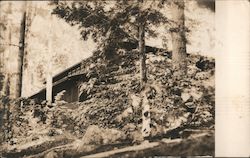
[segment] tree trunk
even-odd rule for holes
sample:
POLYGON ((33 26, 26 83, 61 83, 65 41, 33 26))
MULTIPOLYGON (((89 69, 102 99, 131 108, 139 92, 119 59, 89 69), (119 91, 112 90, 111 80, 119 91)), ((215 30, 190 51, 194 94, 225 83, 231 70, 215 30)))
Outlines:
POLYGON ((186 50, 186 46, 185 27, 185 20, 184 9, 185 7, 184 0, 173 0, 171 4, 171 12, 174 23, 174 26, 171 30, 170 28, 172 39, 172 58, 174 69, 175 69, 182 74, 185 74, 187 65, 186 64, 186 57, 187 55, 186 50))
POLYGON ((17 75, 18 75, 16 91, 16 95, 15 97, 17 98, 22 96, 22 83, 23 67, 24 50, 25 46, 25 38, 26 22, 26 12, 25 10, 22 16, 22 18, 20 30, 19 49, 18 60, 18 70, 17 75))
POLYGON ((8 73, 4 75, 6 76, 4 77, 2 90, 4 95, 6 96, 10 96, 10 76, 8 73))
POLYGON ((141 9, 143 4, 143 0, 139 0, 139 40, 139 44, 140 62, 140 80, 141 92, 142 118, 142 128, 141 130, 143 138, 146 138, 150 136, 151 132, 150 123, 151 123, 150 114, 150 106, 147 97, 146 92, 147 74, 146 63, 145 44, 145 30, 146 20, 143 16, 142 10, 141 9))
POLYGON ((147 81, 146 67, 146 63, 145 46, 145 23, 143 22, 141 22, 139 26, 139 45, 140 61, 140 81, 141 87, 142 89, 147 81))
MULTIPOLYGON (((2 92, 3 93, 4 76, 4 70, 3 72, 4 68, 3 70, 4 64, 4 50, 5 50, 4 46, 0 45, 0 96, 2 92)), ((1 22, 4 21, 5 21, 5 17, 3 16, 1 16, 0 19, 0 25, 3 25, 5 28, 5 23, 1 22)), ((1 42, 4 35, 4 30, 3 32, 2 28, 0 28, 1 29, 0 34, 0 36, 1 42)), ((2 1, 0 1, 0 7, 1 11, 2 9, 1 5, 2 1)))
POLYGON ((143 107, 142 112, 142 128, 141 130, 143 138, 146 138, 150 136, 151 132, 150 124, 151 124, 150 108, 150 104, 148 100, 147 95, 148 90, 144 89, 146 90, 143 90, 141 94, 142 100, 142 109, 143 107))

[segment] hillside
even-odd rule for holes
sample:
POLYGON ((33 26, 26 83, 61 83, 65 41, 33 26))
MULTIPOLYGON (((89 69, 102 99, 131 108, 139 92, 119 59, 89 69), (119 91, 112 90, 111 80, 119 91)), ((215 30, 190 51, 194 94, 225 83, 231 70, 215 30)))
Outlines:
POLYGON ((215 106, 215 85, 214 80, 215 62, 213 58, 209 58, 197 55, 188 55, 188 70, 185 78, 176 75, 173 69, 169 53, 161 52, 154 53, 150 52, 147 55, 148 89, 147 94, 151 108, 150 110, 152 123, 151 124, 152 133, 149 142, 143 140, 140 134, 142 120, 141 119, 142 107, 140 106, 139 85, 139 53, 135 50, 127 51, 123 50, 119 50, 113 61, 108 62, 96 54, 91 59, 91 64, 86 67, 87 76, 91 79, 81 87, 85 87, 81 98, 83 102, 58 104, 53 106, 44 104, 40 105, 36 104, 32 101, 24 100, 24 104, 22 108, 17 106, 11 101, 2 100, 1 109, 3 112, 9 110, 11 113, 9 121, 4 124, 9 135, 4 139, 9 141, 2 143, 2 156, 13 157, 21 157, 25 156, 36 157, 77 157, 112 150, 118 152, 110 153, 105 157, 139 157, 145 155, 149 156, 158 155, 214 155, 214 128, 215 106), (131 146, 135 146, 135 149, 126 149, 131 146), (141 149, 139 144, 144 145, 141 149), (119 150, 124 148, 124 152, 119 150), (130 152, 134 150, 138 152, 130 152))

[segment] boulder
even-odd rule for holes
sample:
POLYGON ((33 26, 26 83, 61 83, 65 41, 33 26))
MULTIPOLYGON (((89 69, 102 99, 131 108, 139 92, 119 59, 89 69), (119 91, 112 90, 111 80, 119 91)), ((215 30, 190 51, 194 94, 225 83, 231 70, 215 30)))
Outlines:
POLYGON ((103 144, 106 144, 118 142, 120 140, 125 140, 126 138, 125 134, 123 132, 116 129, 105 129, 102 131, 104 131, 102 136, 103 140, 103 144))
POLYGON ((123 131, 129 132, 134 131, 136 130, 136 126, 132 123, 130 123, 126 124, 123 128, 123 131))
POLYGON ((58 154, 54 151, 51 151, 47 153, 44 157, 45 158, 58 158, 58 154))
POLYGON ((75 140, 73 143, 74 149, 75 149, 77 153, 85 152, 89 152, 96 149, 96 145, 86 145, 83 140, 75 140))
POLYGON ((118 140, 122 140, 126 139, 126 138, 125 134, 121 131, 113 128, 111 129, 109 129, 101 128, 95 125, 90 125, 87 129, 85 134, 82 139, 83 143, 89 145, 100 145, 114 143, 120 141, 118 140))
POLYGON ((137 130, 132 132, 129 134, 129 139, 131 139, 133 143, 141 143, 144 139, 141 132, 137 130))
POLYGON ((103 130, 97 126, 95 125, 91 125, 91 127, 90 125, 86 131, 85 136, 84 134, 82 141, 83 139, 84 144, 101 144, 102 142, 102 134, 103 130))
POLYGON ((184 91, 181 95, 181 97, 184 102, 189 101, 187 100, 191 98, 191 95, 189 93, 185 92, 184 91))
POLYGON ((181 95, 182 99, 186 100, 187 101, 183 101, 185 102, 189 101, 198 100, 202 97, 203 93, 201 91, 200 92, 198 88, 194 87, 193 87, 189 89, 185 89, 183 93, 181 95))

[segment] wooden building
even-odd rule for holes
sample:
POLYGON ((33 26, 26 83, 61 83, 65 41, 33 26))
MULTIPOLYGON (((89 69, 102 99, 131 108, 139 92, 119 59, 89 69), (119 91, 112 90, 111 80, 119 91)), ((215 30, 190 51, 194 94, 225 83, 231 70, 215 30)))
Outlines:
MULTIPOLYGON (((94 77, 92 76, 88 76, 87 78, 88 68, 91 64, 95 64, 96 59, 101 57, 96 56, 92 56, 70 67, 58 74, 53 77, 52 84, 53 84, 52 91, 52 102, 54 102, 57 94, 63 91, 65 91, 65 92, 61 99, 67 102, 72 102, 83 101, 86 96, 80 96, 80 90, 79 86, 84 82, 88 82, 91 77, 94 77)), ((30 99, 34 99, 38 102, 40 102, 44 100, 46 100, 46 89, 44 88, 35 94, 29 97, 30 99)), ((129 50, 136 49, 138 45, 137 43, 126 42, 122 42, 120 46, 122 48, 124 48, 129 51, 129 50)), ((159 51, 163 53, 164 49, 156 48, 157 47, 146 46, 146 53, 150 52, 154 53, 159 52, 159 51)))
MULTIPOLYGON (((55 100, 55 96, 64 90, 66 91, 62 97, 62 101, 63 100, 67 102, 74 102, 79 101, 79 89, 78 87, 81 82, 83 82, 88 81, 88 80, 85 73, 82 72, 83 66, 82 68, 83 62, 80 62, 65 70, 58 74, 53 77, 53 81, 52 96, 53 101, 55 100)), ((44 100, 46 100, 46 87, 35 94, 29 97, 30 99, 34 99, 38 102, 40 102, 44 100)))

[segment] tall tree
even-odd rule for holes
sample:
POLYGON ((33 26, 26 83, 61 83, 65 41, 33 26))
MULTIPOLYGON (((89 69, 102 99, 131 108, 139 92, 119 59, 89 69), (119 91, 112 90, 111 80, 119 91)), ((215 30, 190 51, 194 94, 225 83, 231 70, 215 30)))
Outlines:
POLYGON ((172 0, 171 5, 171 13, 173 20, 173 25, 171 29, 170 30, 172 38, 172 59, 175 70, 181 74, 185 74, 187 65, 186 62, 186 58, 187 54, 186 49, 185 24, 185 16, 184 12, 185 4, 184 0, 172 0))
POLYGON ((140 68, 141 78, 141 82, 140 83, 142 88, 144 86, 147 80, 146 67, 146 63, 145 46, 145 30, 146 20, 144 16, 145 16, 141 8, 142 8, 143 2, 143 0, 139 0, 139 8, 138 6, 139 12, 138 26, 139 38, 138 36, 139 44, 140 61, 140 68))
POLYGON ((16 96, 15 96, 16 98, 21 97, 22 93, 22 86, 23 70, 24 55, 25 41, 26 24, 26 0, 23 5, 23 10, 21 22, 20 29, 19 45, 18 62, 18 67, 17 74, 18 76, 16 90, 16 96))
MULTIPOLYGON (((91 36, 98 45, 98 50, 107 50, 113 48, 114 50, 118 47, 119 43, 123 41, 138 42, 138 26, 139 6, 138 0, 132 1, 119 0, 117 1, 72 1, 74 2, 57 1, 53 13, 56 14, 70 24, 79 26, 83 40, 87 40, 91 36)), ((145 25, 145 31, 149 37, 155 34, 151 26, 156 25, 162 23, 166 19, 163 14, 158 11, 158 10, 151 7, 154 4, 158 3, 158 1, 148 1, 143 4, 150 4, 143 9, 143 13, 146 17, 146 22, 150 25, 145 25)), ((109 53, 113 51, 109 51, 105 53, 109 53)))
POLYGON ((150 109, 145 90, 145 85, 147 81, 147 73, 146 64, 145 45, 145 29, 146 21, 144 13, 142 9, 143 4, 143 0, 139 0, 139 4, 138 11, 139 9, 138 18, 138 22, 139 38, 138 36, 139 41, 139 45, 140 61, 140 77, 141 93, 141 100, 143 108, 142 111, 142 130, 141 128, 142 135, 144 138, 150 136, 151 129, 150 128, 151 119, 150 118, 150 109))

